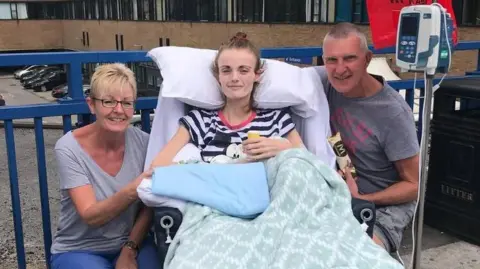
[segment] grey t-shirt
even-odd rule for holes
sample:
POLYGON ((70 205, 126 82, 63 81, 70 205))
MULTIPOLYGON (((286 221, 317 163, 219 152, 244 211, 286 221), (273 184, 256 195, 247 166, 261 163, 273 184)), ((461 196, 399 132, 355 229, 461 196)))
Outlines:
POLYGON ((121 168, 116 176, 111 176, 99 167, 88 153, 84 151, 70 131, 57 141, 55 149, 59 172, 61 197, 58 225, 51 249, 52 254, 70 251, 82 251, 109 252, 118 251, 127 239, 132 228, 139 208, 139 201, 135 202, 125 211, 109 222, 100 227, 92 227, 85 223, 79 215, 68 193, 68 189, 91 184, 94 190, 97 201, 104 200, 118 191, 141 174, 143 170, 148 143, 149 135, 134 127, 128 127, 126 134, 126 143, 123 163, 121 168))
POLYGON ((419 145, 412 110, 399 93, 385 82, 382 77, 373 76, 385 86, 375 95, 363 98, 347 98, 336 91, 328 81, 324 67, 318 67, 317 71, 321 76, 327 98, 329 103, 332 134, 339 132, 358 175, 357 185, 361 194, 366 194, 380 191, 399 181, 400 178, 395 166, 395 161, 411 157, 419 153, 419 145))

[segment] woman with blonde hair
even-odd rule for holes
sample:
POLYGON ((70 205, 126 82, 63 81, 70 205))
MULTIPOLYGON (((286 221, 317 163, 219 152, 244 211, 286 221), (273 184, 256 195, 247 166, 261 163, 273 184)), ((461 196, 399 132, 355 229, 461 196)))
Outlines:
POLYGON ((58 225, 51 249, 52 255, 51 264, 53 269, 60 268, 78 269, 83 268, 105 269, 110 268, 137 268, 141 269, 160 268, 156 253, 156 248, 149 234, 152 223, 152 211, 140 202, 136 190, 142 179, 152 174, 143 171, 149 136, 141 130, 130 125, 130 121, 133 115, 137 92, 136 84, 133 72, 124 65, 116 63, 98 66, 91 80, 91 94, 86 100, 90 110, 96 117, 96 122, 67 133, 57 141, 55 148, 56 158, 59 170, 61 197, 58 225))

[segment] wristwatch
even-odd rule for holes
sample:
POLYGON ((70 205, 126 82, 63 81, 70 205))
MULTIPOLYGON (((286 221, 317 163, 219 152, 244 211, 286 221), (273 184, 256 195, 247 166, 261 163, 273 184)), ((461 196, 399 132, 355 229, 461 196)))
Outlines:
POLYGON ((127 240, 124 244, 123 247, 126 247, 130 249, 135 251, 136 255, 137 256, 139 248, 138 247, 137 243, 135 243, 135 242, 131 240, 127 240))

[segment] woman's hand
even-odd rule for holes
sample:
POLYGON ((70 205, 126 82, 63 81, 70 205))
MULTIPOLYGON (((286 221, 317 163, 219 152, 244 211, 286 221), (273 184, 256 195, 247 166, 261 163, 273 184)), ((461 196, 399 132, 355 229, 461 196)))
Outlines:
POLYGON ((129 198, 132 200, 136 200, 138 197, 137 189, 138 187, 141 183, 144 178, 149 178, 152 176, 153 170, 154 169, 149 169, 145 171, 140 175, 132 182, 128 185, 130 191, 128 192, 130 193, 129 198))
POLYGON ((292 148, 291 142, 287 139, 270 138, 262 137, 257 138, 250 138, 246 140, 242 143, 244 152, 247 154, 247 158, 251 160, 260 160, 273 157, 277 155, 280 152, 287 149, 292 148))
POLYGON ((129 249, 125 247, 121 250, 119 257, 116 262, 115 269, 136 269, 138 268, 136 260, 136 254, 135 250, 129 249))

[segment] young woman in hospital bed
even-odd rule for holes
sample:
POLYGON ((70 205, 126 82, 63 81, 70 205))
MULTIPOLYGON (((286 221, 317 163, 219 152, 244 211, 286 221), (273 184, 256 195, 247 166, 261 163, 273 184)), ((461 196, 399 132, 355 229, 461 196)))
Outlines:
MULTIPOLYGON (((320 78, 314 68, 302 68, 272 59, 260 59, 258 51, 243 33, 239 33, 217 51, 184 47, 159 47, 149 51, 148 56, 156 63, 162 74, 163 80, 151 131, 145 165, 145 171, 157 167, 173 168, 172 164, 194 158, 208 163, 254 162, 273 157, 283 150, 298 147, 305 147, 334 170, 336 160, 335 155, 326 138, 331 135, 329 121, 329 109, 320 78), (261 137, 247 138, 252 131, 261 137), (189 105, 195 108, 189 111, 189 105)), ((178 177, 166 178, 162 177, 156 184, 150 179, 144 179, 137 190, 142 201, 148 206, 154 208, 154 223, 159 258, 162 263, 170 243, 182 223, 185 204, 183 200, 164 195, 165 182, 173 189, 183 188, 184 184, 177 185, 178 177)), ((186 190, 202 192, 190 185, 186 190)), ((358 211, 365 207, 354 206, 358 211)))
POLYGON ((202 161, 212 163, 223 163, 257 161, 273 157, 279 152, 286 149, 303 146, 302 140, 287 109, 258 109, 255 104, 254 96, 263 68, 259 52, 244 33, 237 33, 228 43, 221 46, 212 65, 212 70, 221 87, 221 93, 225 101, 224 106, 217 110, 193 109, 180 119, 180 125, 174 136, 156 156, 151 164, 152 168, 169 165, 180 150, 189 143, 193 143, 200 151, 202 161))

